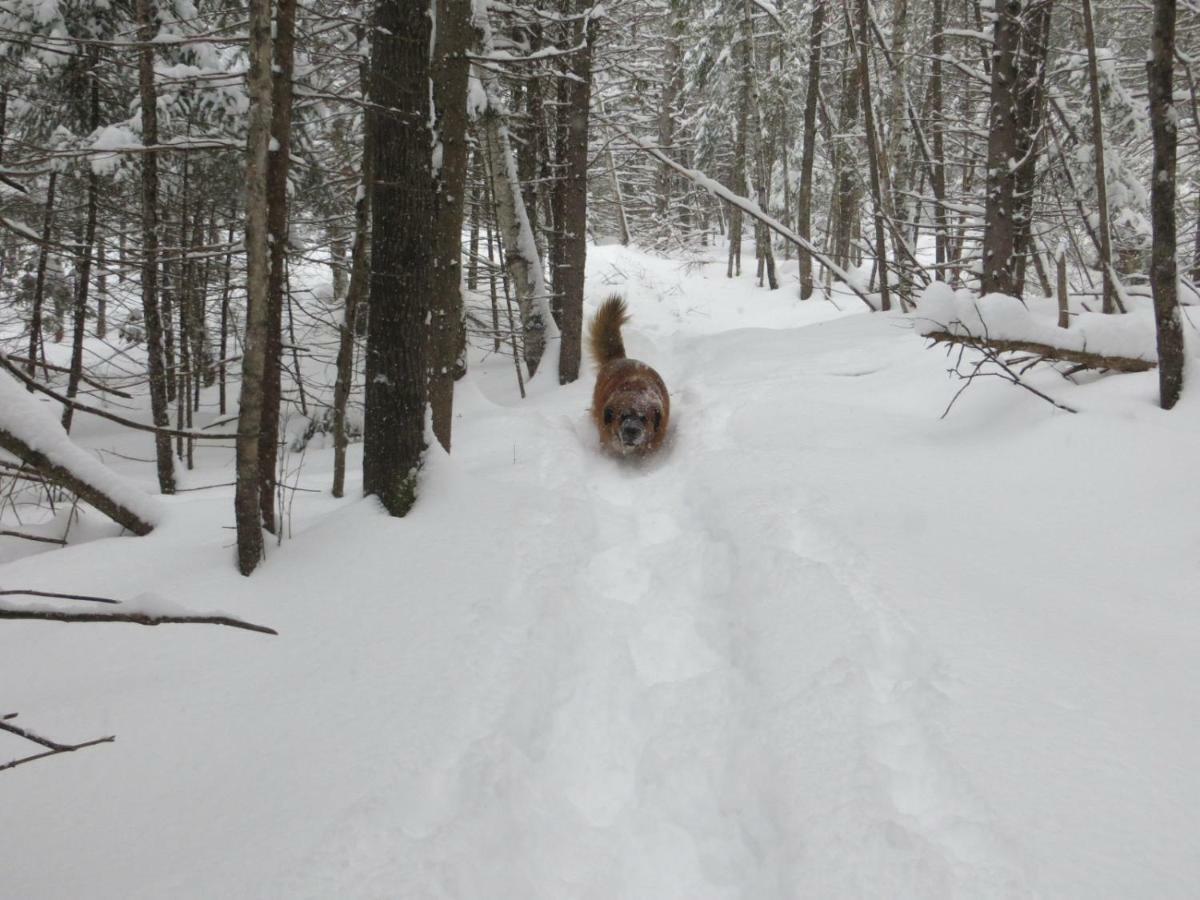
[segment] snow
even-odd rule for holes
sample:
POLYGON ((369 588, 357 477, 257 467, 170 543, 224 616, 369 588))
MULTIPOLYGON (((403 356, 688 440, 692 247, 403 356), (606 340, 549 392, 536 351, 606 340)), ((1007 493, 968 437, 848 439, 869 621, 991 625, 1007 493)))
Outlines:
MULTIPOLYGON (((163 524, 147 538, 82 541, 60 551, 32 547, 0 568, 3 585, 165 599, 189 609, 220 608, 280 630, 279 638, 220 630, 6 623, 0 630, 3 701, 27 726, 65 741, 116 733, 117 742, 3 772, 3 894, 24 898, 356 897, 497 898, 1187 897, 1200 879, 1197 678, 1200 674, 1195 453, 1200 405, 1188 392, 1173 413, 1157 410, 1155 372, 1068 383, 1050 371, 1026 376, 1065 394, 1081 414, 1070 417, 999 381, 980 381, 939 421, 957 386, 901 315, 869 314, 843 289, 833 303, 795 300, 795 263, 780 262, 785 288, 771 293, 725 277, 722 250, 697 267, 619 247, 589 247, 588 311, 612 290, 623 290, 633 312, 625 346, 661 373, 672 392, 672 444, 643 466, 602 456, 587 414, 592 378, 518 398, 510 358, 478 358, 457 391, 453 456, 430 450, 414 512, 398 521, 359 496, 360 447, 352 447, 346 500, 328 497, 331 451, 308 449, 294 510, 293 533, 249 580, 233 571, 231 488, 180 494, 163 524)), ((227 482, 228 451, 206 450, 192 479, 227 482)), ((89 430, 88 441, 111 447, 115 432, 89 430)))
POLYGON ((100 153, 92 156, 89 161, 93 171, 98 175, 112 175, 121 163, 120 151, 127 151, 131 149, 139 149, 143 146, 139 136, 124 122, 101 127, 90 137, 93 151, 117 151, 110 153, 100 153))

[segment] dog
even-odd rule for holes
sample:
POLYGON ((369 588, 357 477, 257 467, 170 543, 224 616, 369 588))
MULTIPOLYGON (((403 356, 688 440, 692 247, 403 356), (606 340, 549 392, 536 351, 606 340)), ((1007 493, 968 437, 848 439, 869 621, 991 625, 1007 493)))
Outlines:
POLYGON ((670 411, 668 391, 663 380, 655 370, 644 363, 626 357, 620 329, 631 318, 623 298, 614 294, 605 299, 589 325, 589 343, 592 357, 599 368, 593 394, 591 414, 598 431, 601 445, 605 450, 624 457, 649 455, 661 447, 667 435, 670 411))

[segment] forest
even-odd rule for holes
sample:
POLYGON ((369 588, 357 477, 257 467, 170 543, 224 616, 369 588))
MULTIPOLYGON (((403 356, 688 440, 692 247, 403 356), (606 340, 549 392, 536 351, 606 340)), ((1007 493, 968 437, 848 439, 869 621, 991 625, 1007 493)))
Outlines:
POLYGON ((0 0, 0 754, 0 895, 18 897, 876 898, 1189 896, 1200 879, 1200 796, 1196 587, 1200 340, 1200 4, 1187 0, 411 0, 0 0))

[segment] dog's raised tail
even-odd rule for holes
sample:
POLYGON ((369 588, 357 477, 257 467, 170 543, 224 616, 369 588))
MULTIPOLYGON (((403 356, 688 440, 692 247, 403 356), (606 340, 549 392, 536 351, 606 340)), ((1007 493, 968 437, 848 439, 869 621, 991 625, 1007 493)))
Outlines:
POLYGON ((589 330, 589 343, 592 356, 598 366, 602 366, 615 359, 622 359, 626 356, 621 334, 621 327, 630 317, 625 301, 620 295, 613 294, 604 300, 591 322, 589 330))

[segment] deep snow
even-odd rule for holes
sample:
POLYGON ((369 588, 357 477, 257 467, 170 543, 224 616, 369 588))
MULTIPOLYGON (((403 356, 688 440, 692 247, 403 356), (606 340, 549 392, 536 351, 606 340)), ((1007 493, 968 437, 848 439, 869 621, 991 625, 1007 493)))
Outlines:
MULTIPOLYGON (((799 303, 789 282, 775 294, 723 278, 723 264, 695 268, 616 247, 591 248, 590 306, 612 289, 624 290, 633 312, 625 346, 661 372, 672 392, 672 444, 656 461, 632 467, 598 455, 586 415, 591 377, 563 389, 539 375, 526 402, 517 398, 510 359, 481 359, 458 391, 453 456, 431 451, 416 510, 399 521, 357 496, 359 455, 354 447, 346 501, 327 496, 331 451, 308 451, 301 476, 292 516, 293 533, 250 580, 233 570, 231 488, 166 497, 163 524, 148 538, 119 537, 93 513, 65 551, 3 540, 0 586, 86 592, 226 612, 277 627, 278 639, 218 629, 4 623, 0 630, 1 712, 62 741, 117 734, 117 742, 0 773, 0 896, 17 898, 308 897, 500 898, 1191 897, 1200 883, 1200 717, 1195 714, 1200 632, 1196 451, 1200 446, 1200 399, 1187 395, 1173 413, 1157 410, 1155 373, 1065 381, 1049 371, 1031 376, 1039 387, 1082 411, 1072 416, 1000 381, 980 380, 939 420, 955 390, 943 349, 927 350, 906 316, 862 313, 853 295, 799 303)), ((87 445, 149 457, 147 441, 76 417, 87 445)), ((204 448, 189 484, 227 482, 229 450, 204 448)), ((152 487, 152 467, 107 456, 123 473, 152 487)), ((25 750, 0 734, 0 759, 25 750)))

